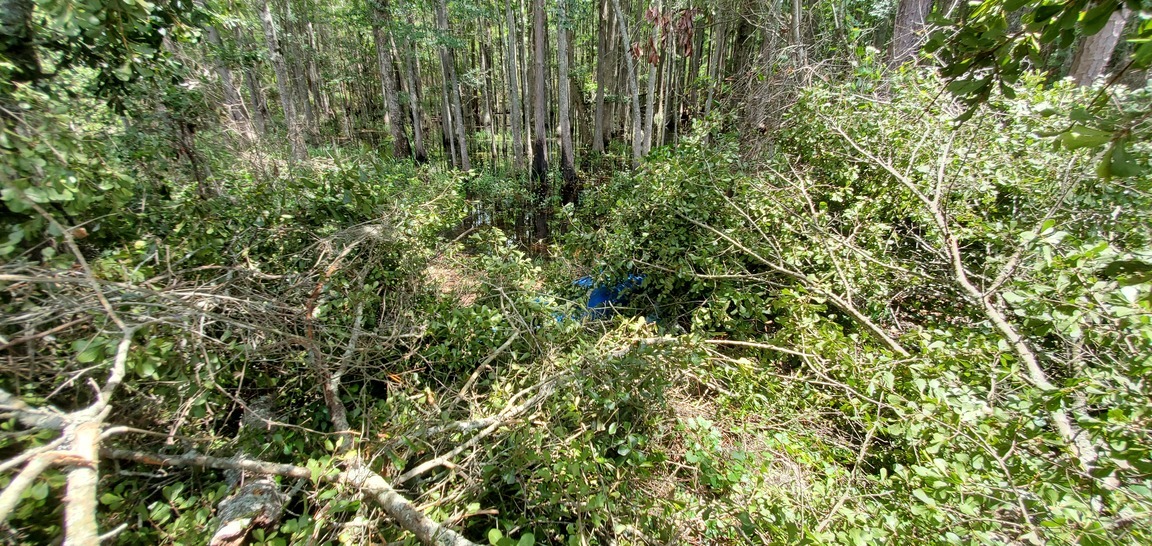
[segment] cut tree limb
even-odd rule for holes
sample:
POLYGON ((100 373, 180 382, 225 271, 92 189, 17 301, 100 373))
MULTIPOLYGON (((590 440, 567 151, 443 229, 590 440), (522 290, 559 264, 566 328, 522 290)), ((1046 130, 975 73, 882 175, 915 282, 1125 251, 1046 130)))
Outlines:
MULTIPOLYGON (((433 521, 417 509, 410 501, 400 494, 380 475, 365 468, 359 468, 352 471, 341 472, 318 476, 319 481, 347 485, 355 488, 371 498, 404 529, 414 534, 423 544, 439 546, 473 546, 473 542, 433 521)), ((120 449, 101 449, 101 456, 107 459, 122 460, 155 466, 173 466, 239 470, 259 474, 311 479, 312 471, 306 467, 244 459, 227 459, 201 455, 170 456, 120 449)))

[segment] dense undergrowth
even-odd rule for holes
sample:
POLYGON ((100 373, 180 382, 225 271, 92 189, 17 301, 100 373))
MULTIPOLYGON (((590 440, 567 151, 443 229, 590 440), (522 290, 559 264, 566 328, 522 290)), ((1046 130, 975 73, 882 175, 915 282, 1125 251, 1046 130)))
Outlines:
MULTIPOLYGON (((315 480, 348 457, 318 385, 339 371, 358 453, 431 516, 476 541, 579 544, 758 543, 1144 543, 1151 540, 1147 385, 1152 352, 1148 178, 1099 178, 1093 146, 1053 146, 1050 138, 1085 91, 1024 81, 1013 99, 995 99, 975 118, 955 128, 960 109, 940 96, 941 81, 909 71, 863 93, 852 84, 815 86, 794 105, 767 153, 749 157, 719 119, 673 149, 659 149, 639 169, 587 187, 579 207, 557 209, 557 238, 547 254, 530 256, 496 226, 516 224, 516 178, 500 174, 462 174, 378 159, 374 149, 317 149, 308 163, 291 165, 259 146, 240 153, 221 134, 199 136, 212 187, 197 186, 183 163, 146 160, 167 144, 89 117, 87 131, 64 136, 65 105, 34 119, 72 148, 47 151, 15 130, 6 134, 5 213, 10 232, 3 271, 3 388, 30 402, 71 410, 92 401, 84 379, 108 365, 120 340, 107 308, 138 327, 128 359, 130 379, 116 404, 112 423, 130 427, 107 442, 157 452, 246 456, 314 468, 313 480, 283 481, 293 496, 280 523, 253 535, 256 544, 411 542, 354 491, 315 480), (570 281, 586 274, 608 283, 639 273, 645 280, 626 308, 607 318, 579 318, 586 293, 570 281), (108 302, 78 278, 84 257, 108 302), (447 454, 448 458, 408 480, 405 473, 447 454), (477 223, 477 206, 498 216, 477 223), (65 162, 62 153, 94 159, 65 162)), ((109 460, 102 464, 102 528, 125 525, 117 544, 201 544, 233 477, 214 470, 156 470, 109 460)), ((11 521, 10 543, 47 543, 59 534, 62 474, 27 492, 11 521)), ((0 441, 3 454, 46 442, 7 420, 0 441)))

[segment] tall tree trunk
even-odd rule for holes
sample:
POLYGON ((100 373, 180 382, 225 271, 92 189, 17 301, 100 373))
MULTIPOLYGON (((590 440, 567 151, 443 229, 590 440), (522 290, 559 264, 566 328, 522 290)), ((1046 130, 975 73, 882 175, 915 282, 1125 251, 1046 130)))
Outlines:
POLYGON ((444 153, 447 155, 448 161, 454 168, 461 169, 461 163, 459 159, 458 149, 456 141, 454 137, 454 127, 453 116, 451 111, 448 84, 448 78, 445 70, 442 68, 442 74, 444 83, 441 88, 441 137, 444 153))
POLYGON ((716 97, 716 92, 720 85, 721 69, 725 55, 725 50, 727 31, 727 21, 723 19, 717 20, 719 13, 714 11, 714 24, 712 32, 713 48, 709 59, 708 72, 708 90, 704 110, 705 118, 711 113, 716 97))
MULTIPOLYGON (((267 123, 268 115, 266 101, 261 84, 257 65, 252 61, 243 65, 244 81, 249 95, 248 99, 247 110, 257 137, 268 137, 267 123)), ((255 41, 250 32, 236 29, 234 35, 235 39, 246 47, 250 47, 255 41)))
POLYGON ((327 94, 322 85, 323 81, 320 70, 320 65, 316 62, 320 52, 320 45, 314 23, 309 20, 305 25, 305 32, 308 39, 309 48, 306 58, 306 65, 309 91, 316 106, 318 123, 323 125, 331 115, 331 109, 327 94))
MULTIPOLYGON (((653 34, 653 43, 656 47, 657 62, 648 61, 649 66, 647 86, 647 92, 645 98, 644 134, 643 147, 643 152, 646 156, 650 152, 652 145, 655 113, 656 95, 656 85, 659 78, 660 58, 662 54, 659 47, 659 25, 654 25, 652 30, 653 34)), ((654 7, 657 13, 661 12, 661 0, 656 0, 654 7)))
POLYGON ((273 66, 285 119, 286 129, 291 151, 291 159, 301 161, 308 159, 308 152, 305 145, 299 120, 296 113, 292 88, 287 67, 283 58, 277 36, 277 32, 267 0, 263 0, 261 4, 260 20, 264 31, 266 43, 269 53, 269 60, 273 66))
MULTIPOLYGON (((446 77, 447 94, 450 101, 452 120, 455 131, 457 153, 460 159, 460 168, 465 171, 471 170, 471 166, 467 145, 465 123, 461 105, 461 96, 453 52, 443 43, 440 47, 440 55, 446 77)), ((439 0, 436 7, 437 28, 445 35, 449 32, 447 13, 446 0, 439 0)))
POLYGON ((483 25, 483 40, 479 47, 479 53, 481 57, 481 67, 484 78, 482 89, 482 99, 481 104, 483 108, 482 122, 486 129, 489 143, 489 156, 488 163, 491 169, 495 169, 498 155, 497 144, 497 136, 498 132, 493 112, 496 91, 493 76, 491 39, 489 25, 483 25))
POLYGON ((393 143, 393 156, 398 159, 411 158, 411 152, 408 139, 404 127, 396 85, 389 38, 386 33, 391 34, 391 9, 388 0, 380 0, 374 4, 376 8, 376 19, 373 26, 373 34, 380 71, 380 75, 384 97, 386 104, 386 121, 393 143))
POLYGON ((546 239, 548 231, 546 210, 549 193, 546 119, 547 115, 546 100, 546 83, 547 75, 545 70, 546 54, 546 17, 543 0, 532 0, 533 26, 533 103, 532 178, 535 189, 535 227, 534 238, 538 240, 546 239))
POLYGON ((525 4, 525 0, 518 0, 517 24, 521 21, 525 21, 521 32, 523 37, 520 41, 520 59, 522 59, 521 86, 524 104, 524 128, 523 132, 526 149, 526 156, 531 153, 530 149, 533 138, 533 120, 530 114, 530 97, 533 84, 531 77, 533 73, 530 67, 530 61, 532 54, 532 34, 526 22, 531 15, 531 4, 525 4))
POLYGON ((266 103, 255 66, 244 66, 244 80, 249 93, 248 106, 248 112, 254 128, 258 137, 265 137, 268 135, 267 130, 267 110, 266 103))
POLYGON ((634 168, 639 166, 639 161, 643 154, 643 134, 641 126, 641 109, 637 78, 637 72, 631 52, 632 46, 626 17, 620 6, 619 0, 612 0, 619 27, 623 49, 623 54, 627 71, 627 77, 632 105, 632 146, 633 154, 632 163, 634 168))
POLYGON ((514 164, 516 170, 521 172, 524 168, 524 147, 522 135, 523 123, 523 118, 519 88, 520 71, 518 58, 519 40, 510 0, 505 0, 505 9, 508 28, 507 35, 507 75, 511 116, 509 123, 512 132, 514 164))
POLYGON ((643 154, 647 154, 651 151, 654 123, 655 106, 656 92, 656 83, 658 76, 659 62, 653 64, 649 62, 646 96, 645 94, 643 154))
POLYGON ((667 137, 666 132, 670 125, 669 121, 671 117, 669 111, 672 105, 672 95, 674 91, 674 82, 679 79, 675 77, 677 62, 675 54, 675 44, 677 40, 674 23, 670 22, 667 29, 664 47, 664 55, 660 72, 661 76, 659 81, 660 91, 656 119, 657 133, 654 141, 658 147, 665 145, 667 137))
POLYGON ((704 55, 704 44, 705 32, 703 28, 693 24, 693 32, 695 35, 695 42, 687 73, 685 77, 685 87, 689 93, 686 107, 689 111, 691 117, 694 118, 700 113, 699 89, 700 71, 701 60, 704 55))
POLYGON ((594 153, 602 154, 605 150, 604 144, 605 136, 604 118, 605 100, 605 92, 607 73, 607 54, 609 13, 608 0, 600 0, 599 11, 599 19, 597 27, 596 68, 596 87, 592 142, 592 149, 594 153))
MULTIPOLYGON (((413 150, 415 162, 423 164, 427 161, 427 151, 424 139, 422 97, 420 82, 417 76, 419 69, 419 59, 411 42, 404 38, 401 43, 407 59, 405 72, 408 86, 409 109, 411 113, 413 132, 413 150)), ((412 27, 412 20, 408 19, 408 24, 412 27)))
POLYGON ((927 18, 932 8, 933 0, 900 0, 894 22, 890 54, 890 64, 898 65, 914 57, 924 42, 927 18))
POLYGON ((1122 4, 1120 8, 1111 15, 1108 21, 1100 31, 1093 35, 1084 37, 1075 54, 1069 76, 1073 78, 1077 84, 1082 86, 1090 85, 1098 78, 1103 75, 1116 47, 1120 40, 1127 22, 1132 12, 1128 7, 1122 4))
POLYGON ((558 46, 557 52, 558 62, 558 83, 559 123, 561 154, 561 171, 563 181, 561 195, 563 204, 576 203, 578 196, 577 183, 574 162, 574 153, 570 111, 569 52, 569 43, 567 25, 567 0, 557 0, 558 20, 557 24, 558 46))
POLYGON ((803 64, 806 58, 806 54, 804 45, 802 41, 802 0, 792 0, 791 5, 791 44, 795 50, 794 57, 798 64, 803 64))
POLYGON ((291 22, 300 20, 299 16, 294 14, 291 1, 286 0, 283 21, 287 22, 282 29, 288 39, 286 48, 284 42, 280 43, 282 55, 285 61, 289 76, 289 85, 294 89, 291 96, 294 103, 294 112, 303 114, 303 133, 308 142, 314 142, 317 131, 317 125, 316 118, 310 98, 310 84, 306 66, 308 53, 303 46, 304 42, 299 39, 299 33, 292 27, 291 22))
POLYGON ((754 48, 750 42, 753 38, 756 27, 751 23, 749 14, 754 7, 749 5, 746 0, 739 0, 736 5, 739 21, 731 50, 732 54, 726 73, 738 82, 747 81, 746 73, 748 69, 748 53, 754 48))

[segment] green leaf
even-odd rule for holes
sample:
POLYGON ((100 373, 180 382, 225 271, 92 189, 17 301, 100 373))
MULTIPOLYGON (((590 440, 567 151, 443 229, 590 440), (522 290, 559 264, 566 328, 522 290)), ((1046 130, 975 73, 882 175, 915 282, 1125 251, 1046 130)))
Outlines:
POLYGON ((1084 35, 1088 36, 1096 34, 1106 25, 1111 16, 1119 7, 1117 2, 1113 1, 1111 2, 1104 2, 1088 11, 1084 15, 1082 19, 1083 29, 1084 35))
POLYGON ((1143 170, 1133 157, 1128 153, 1126 139, 1122 139, 1113 145, 1110 161, 1110 166, 1111 174, 1116 177, 1131 177, 1140 175, 1143 170))
POLYGON ((144 377, 154 377, 156 374, 155 362, 151 358, 147 358, 138 363, 137 370, 140 375, 144 377))
POLYGON ((497 528, 493 528, 488 531, 487 536, 489 541, 491 545, 496 546, 499 542, 503 535, 501 531, 497 528))
POLYGON ((1019 9, 1030 2, 1032 0, 1006 0, 1003 8, 1005 12, 1013 12, 1019 9))
POLYGON ((36 500, 44 500, 48 495, 50 489, 48 484, 42 480, 31 487, 28 492, 31 497, 36 500))
POLYGON ((1115 278, 1124 275, 1152 272, 1152 264, 1139 260, 1117 260, 1110 263, 1101 270, 1099 274, 1106 278, 1115 278))
POLYGON ((90 344, 76 356, 76 360, 81 363, 90 363, 96 361, 102 354, 102 347, 95 344, 90 344))
POLYGON ((1019 303, 1028 300, 1025 296, 1009 291, 1002 294, 1003 299, 1007 302, 1011 304, 1019 303))
POLYGON ((1072 150, 1083 148, 1089 148, 1099 146, 1107 143, 1112 139, 1113 133, 1109 131, 1105 131, 1077 124, 1062 135, 1060 139, 1062 143, 1067 149, 1072 150))
POLYGON ((1060 3, 1039 6, 1033 13, 1032 20, 1037 23, 1044 23, 1065 9, 1065 4, 1060 3))
POLYGON ((105 493, 99 498, 99 502, 112 508, 115 509, 119 508, 123 503, 123 499, 115 494, 109 493, 105 493))
POLYGON ((534 544, 535 538, 533 533, 524 533, 520 538, 516 546, 533 546, 534 544))

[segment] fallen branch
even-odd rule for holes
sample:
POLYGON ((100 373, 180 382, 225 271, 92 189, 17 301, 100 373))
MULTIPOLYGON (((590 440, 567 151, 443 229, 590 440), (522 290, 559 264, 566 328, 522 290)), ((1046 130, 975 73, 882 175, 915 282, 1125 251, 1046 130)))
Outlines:
POLYGON ((807 275, 779 264, 765 257, 736 240, 729 235, 711 226, 684 215, 678 214, 682 219, 711 232, 725 240, 749 256, 776 272, 799 282, 806 287, 824 297, 836 307, 849 315, 864 327, 875 338, 886 345, 894 352, 906 358, 912 355, 874 322, 857 309, 854 304, 830 290, 824 288, 815 282, 807 275))
MULTIPOLYGON (((474 546, 473 542, 433 521, 413 506, 410 501, 400 494, 380 475, 362 467, 351 471, 333 473, 317 476, 317 481, 351 486, 371 498, 404 529, 412 533, 422 544, 438 546, 474 546)), ((195 454, 175 456, 170 456, 120 449, 101 449, 100 454, 104 459, 123 460, 154 466, 172 466, 239 470, 259 474, 312 479, 312 471, 306 467, 246 459, 227 459, 195 454)))
POLYGON ((554 392, 561 378, 556 378, 541 387, 540 392, 520 405, 508 408, 496 416, 476 422, 480 423, 487 422, 487 427, 479 433, 442 456, 434 458, 419 465, 401 475, 397 479, 397 483, 402 484, 435 468, 449 463, 451 459, 476 444, 502 426, 536 405, 554 392))

